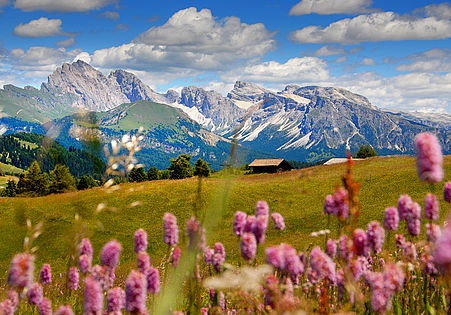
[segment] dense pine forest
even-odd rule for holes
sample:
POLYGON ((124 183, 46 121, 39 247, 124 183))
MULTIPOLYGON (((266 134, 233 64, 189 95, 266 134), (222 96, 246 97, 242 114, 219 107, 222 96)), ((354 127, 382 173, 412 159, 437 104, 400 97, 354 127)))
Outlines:
POLYGON ((32 133, 18 133, 6 135, 0 137, 0 162, 14 166, 25 170, 31 165, 33 161, 37 161, 40 167, 43 172, 48 172, 54 169, 57 164, 66 165, 69 169, 71 174, 76 177, 80 177, 86 175, 90 175, 97 179, 100 179, 105 169, 105 163, 99 158, 83 150, 72 147, 67 149, 54 140, 46 136, 32 133))

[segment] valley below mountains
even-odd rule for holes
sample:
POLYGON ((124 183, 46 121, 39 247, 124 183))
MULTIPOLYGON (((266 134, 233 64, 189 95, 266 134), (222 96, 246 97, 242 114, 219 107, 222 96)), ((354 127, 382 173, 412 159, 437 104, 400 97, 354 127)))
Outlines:
POLYGON ((395 154, 414 154, 414 136, 420 132, 429 131, 435 133, 441 142, 445 154, 451 154, 451 115, 397 112, 379 109, 371 104, 365 97, 340 88, 288 85, 283 90, 276 92, 248 82, 237 81, 234 87, 226 96, 194 86, 184 87, 180 93, 171 89, 164 94, 154 91, 133 74, 122 70, 113 71, 107 76, 82 60, 57 68, 38 89, 28 86, 23 88, 7 85, 0 89, 0 132, 4 134, 19 132, 35 132, 49 135, 65 146, 82 147, 87 133, 96 135, 102 143, 107 143, 127 133, 135 133, 140 126, 144 128, 142 146, 138 158, 147 166, 167 167, 169 160, 183 152, 206 160, 212 167, 218 169, 227 162, 234 132, 239 142, 238 163, 247 163, 255 158, 276 157, 300 161, 313 161, 334 156, 344 156, 347 151, 355 152, 363 144, 371 144, 380 155, 395 154))

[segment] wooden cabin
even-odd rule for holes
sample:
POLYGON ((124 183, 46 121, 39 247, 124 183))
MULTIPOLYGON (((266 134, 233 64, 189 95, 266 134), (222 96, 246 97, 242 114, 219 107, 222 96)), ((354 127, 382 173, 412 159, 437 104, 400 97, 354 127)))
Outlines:
POLYGON ((294 167, 284 159, 255 159, 251 164, 250 162, 249 167, 252 169, 253 173, 278 173, 284 171, 289 171, 293 169, 294 169, 294 167))

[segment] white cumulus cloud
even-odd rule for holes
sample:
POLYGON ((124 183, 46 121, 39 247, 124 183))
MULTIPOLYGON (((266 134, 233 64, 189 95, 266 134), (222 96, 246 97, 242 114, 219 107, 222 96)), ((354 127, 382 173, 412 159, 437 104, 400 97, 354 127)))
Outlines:
POLYGON ((151 28, 129 43, 114 47, 98 50, 93 53, 92 60, 93 64, 102 67, 126 67, 137 70, 158 71, 162 70, 171 71, 179 71, 180 69, 211 70, 225 69, 235 62, 261 56, 275 47, 274 33, 270 32, 262 23, 252 24, 242 23, 238 17, 230 17, 220 20, 213 17, 210 10, 206 9, 198 11, 195 7, 177 11, 164 25, 151 28))
POLYGON ((320 48, 313 53, 314 56, 328 56, 345 54, 346 52, 346 51, 343 47, 339 46, 335 46, 327 45, 329 46, 324 46, 320 48))
POLYGON ((353 13, 365 13, 371 11, 372 0, 303 0, 292 7, 289 13, 291 15, 304 15, 314 13, 323 15, 353 13))
POLYGON ((56 42, 56 45, 59 47, 63 47, 65 48, 74 46, 76 42, 74 38, 73 37, 69 37, 69 38, 56 42))
POLYGON ((375 60, 371 58, 366 57, 362 59, 360 63, 362 65, 369 66, 376 65, 376 64, 375 60))
POLYGON ((230 71, 222 75, 222 77, 225 81, 232 82, 238 80, 244 80, 258 83, 262 82, 273 83, 282 83, 286 84, 291 83, 322 81, 329 79, 329 73, 326 62, 319 58, 313 57, 291 58, 286 63, 280 63, 276 61, 269 61, 250 65, 230 71))
POLYGON ((350 44, 362 42, 392 41, 411 40, 432 40, 443 39, 451 37, 451 21, 447 19, 441 19, 434 17, 419 18, 407 16, 401 16, 393 12, 381 12, 365 15, 360 15, 351 19, 344 19, 333 23, 324 28, 317 26, 309 26, 291 33, 291 40, 298 43, 335 43, 350 44))
POLYGON ((21 37, 28 37, 33 38, 54 36, 64 34, 62 27, 62 19, 49 19, 45 17, 42 17, 36 20, 32 20, 25 24, 20 24, 16 26, 14 30, 14 34, 21 37))
POLYGON ((105 6, 118 3, 118 0, 15 0, 15 8, 20 9, 24 11, 33 11, 40 10, 48 12, 82 12, 99 9, 105 6))
POLYGON ((422 53, 412 55, 407 57, 408 63, 404 63, 394 68, 399 71, 406 72, 451 72, 451 49, 440 49, 435 49, 429 50, 422 53))

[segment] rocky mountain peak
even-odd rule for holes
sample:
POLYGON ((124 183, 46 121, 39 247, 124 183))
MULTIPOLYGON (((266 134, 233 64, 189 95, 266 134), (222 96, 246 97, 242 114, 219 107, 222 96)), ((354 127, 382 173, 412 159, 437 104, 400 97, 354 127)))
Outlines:
POLYGON ((260 100, 264 98, 264 95, 268 93, 272 93, 272 92, 257 85, 252 83, 241 81, 236 81, 233 89, 228 93, 227 97, 234 100, 250 102, 255 102, 260 100))

